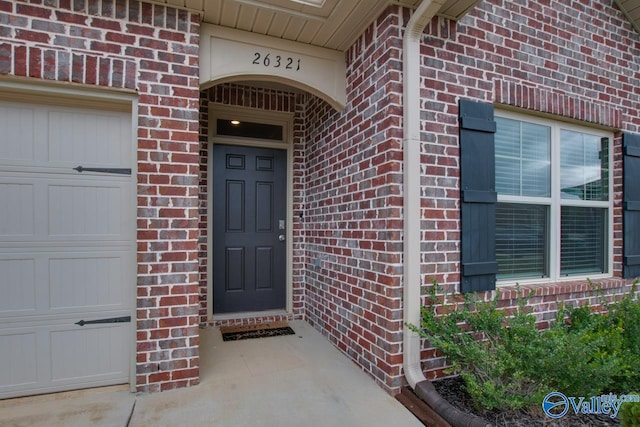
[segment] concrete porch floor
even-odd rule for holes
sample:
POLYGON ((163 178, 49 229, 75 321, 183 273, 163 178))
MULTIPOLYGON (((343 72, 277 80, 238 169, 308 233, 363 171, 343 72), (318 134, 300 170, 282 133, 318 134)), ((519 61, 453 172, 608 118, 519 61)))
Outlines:
POLYGON ((355 427, 392 426, 423 426, 406 408, 376 385, 374 381, 330 344, 324 337, 304 321, 294 321, 289 323, 296 335, 239 341, 223 342, 218 328, 201 329, 201 384, 195 387, 152 394, 131 394, 121 387, 115 387, 0 401, 0 425, 16 427, 85 426, 115 427, 208 426, 224 427, 257 426, 351 426, 355 427))

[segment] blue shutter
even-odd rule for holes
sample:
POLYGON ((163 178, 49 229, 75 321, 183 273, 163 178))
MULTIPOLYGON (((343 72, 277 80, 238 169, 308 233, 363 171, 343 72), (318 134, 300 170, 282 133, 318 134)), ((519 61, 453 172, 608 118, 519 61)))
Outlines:
POLYGON ((635 134, 623 133, 623 167, 624 171, 623 178, 623 211, 624 241, 623 278, 633 278, 640 277, 640 160, 640 135, 635 134))
POLYGON ((461 99, 459 105, 460 178, 461 194, 461 292, 465 293, 470 292, 494 290, 498 268, 496 260, 496 210, 497 194, 495 190, 495 150, 494 137, 496 130, 493 105, 461 99))

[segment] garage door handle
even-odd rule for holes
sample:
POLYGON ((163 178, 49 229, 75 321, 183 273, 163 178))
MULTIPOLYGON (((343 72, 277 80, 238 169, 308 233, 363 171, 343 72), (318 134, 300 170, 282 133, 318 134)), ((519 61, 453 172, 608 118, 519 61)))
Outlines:
POLYGON ((109 318, 94 320, 87 321, 83 320, 81 320, 75 323, 77 325, 82 326, 90 324, 94 324, 117 323, 127 323, 131 321, 131 316, 122 316, 124 317, 109 318))
POLYGON ((126 175, 131 175, 131 168, 86 168, 82 166, 76 166, 78 167, 72 168, 80 173, 85 172, 95 172, 126 175))

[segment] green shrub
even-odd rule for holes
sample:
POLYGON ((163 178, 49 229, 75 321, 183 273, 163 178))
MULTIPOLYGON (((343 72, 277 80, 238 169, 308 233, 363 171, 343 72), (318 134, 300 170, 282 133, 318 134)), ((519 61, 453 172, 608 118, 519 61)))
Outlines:
MULTIPOLYGON (((582 336, 586 346, 596 344, 592 350, 595 363, 609 364, 609 380, 602 380, 607 390, 622 393, 634 388, 640 383, 640 303, 636 296, 637 282, 634 282, 630 293, 625 295, 620 301, 614 303, 600 302, 605 312, 597 314, 593 314, 588 306, 568 308, 567 311, 569 320, 568 327, 570 333, 582 336)), ((565 323, 560 321, 555 324, 560 325, 565 323)))
POLYGON ((603 325, 603 330, 609 330, 614 328, 622 334, 621 354, 625 362, 621 374, 615 378, 617 391, 623 393, 631 389, 635 389, 640 383, 640 301, 633 297, 634 293, 624 296, 622 302, 609 306, 609 315, 605 317, 606 322, 603 325))
MULTIPOLYGON (((553 390, 562 391, 565 395, 574 396, 593 396, 610 389, 614 383, 614 378, 622 372, 623 361, 620 350, 620 331, 605 332, 600 330, 584 329, 577 331, 570 331, 561 327, 553 327, 541 333, 542 345, 546 350, 543 356, 543 369, 537 374, 541 377, 541 381, 553 390)), ((562 324, 557 321, 555 325, 562 324)))
POLYGON ((458 372, 464 381, 466 391, 471 395, 476 405, 488 409, 518 409, 539 403, 547 390, 537 379, 535 373, 543 369, 544 354, 545 350, 535 324, 535 317, 525 310, 526 300, 522 297, 516 311, 509 317, 498 305, 497 298, 489 302, 478 301, 474 295, 467 295, 465 302, 454 306, 453 311, 443 316, 436 315, 436 306, 442 304, 443 298, 436 296, 440 286, 435 282, 430 293, 429 304, 422 309, 422 328, 412 328, 430 341, 431 345, 442 351, 450 364, 452 372, 458 372))
POLYGON ((640 379, 640 304, 634 296, 635 284, 631 293, 615 304, 603 304, 606 314, 593 314, 589 307, 560 308, 556 322, 548 330, 540 332, 536 327, 535 318, 527 309, 527 299, 518 291, 518 307, 511 313, 499 308, 497 299, 487 302, 479 301, 474 294, 466 295, 464 303, 446 305, 438 284, 434 282, 429 292, 428 304, 422 309, 421 327, 408 326, 425 338, 447 358, 451 373, 460 373, 466 390, 480 409, 512 410, 538 407, 544 396, 551 391, 560 391, 570 396, 594 396, 606 391, 624 392, 636 387, 640 379), (440 314, 444 307, 448 307, 448 313, 440 314))
MULTIPOLYGON (((640 402, 626 402, 621 405, 619 413, 619 417, 621 422, 621 427, 636 427, 640 426, 640 402)), ((630 393, 631 394, 640 395, 640 392, 630 393)))

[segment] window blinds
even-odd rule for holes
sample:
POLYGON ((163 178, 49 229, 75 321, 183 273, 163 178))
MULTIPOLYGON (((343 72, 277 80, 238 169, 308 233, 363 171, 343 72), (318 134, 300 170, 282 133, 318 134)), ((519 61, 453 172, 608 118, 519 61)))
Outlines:
POLYGON ((496 254, 499 267, 498 272, 498 278, 548 277, 548 272, 546 259, 548 227, 548 206, 498 203, 496 211, 496 254))

